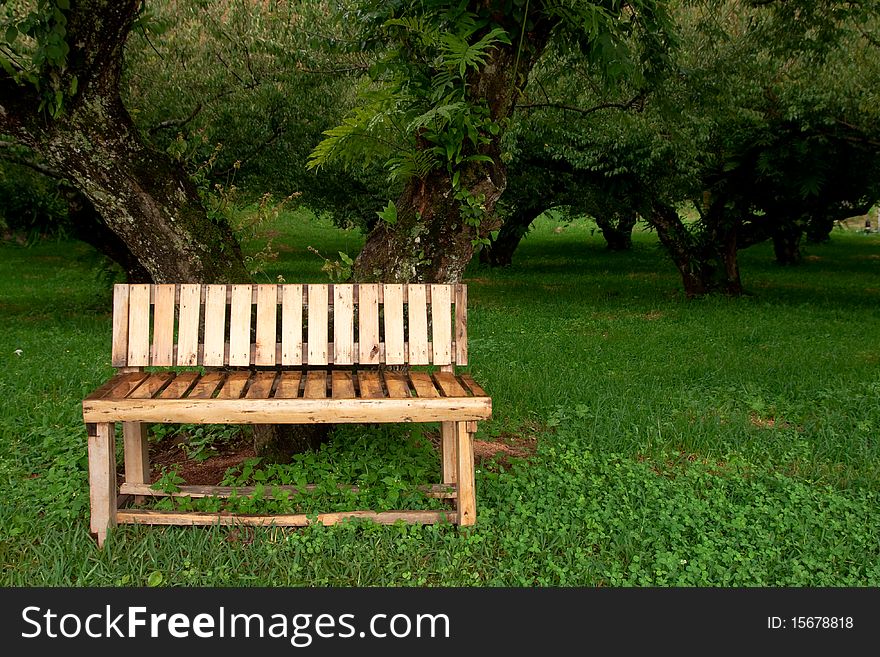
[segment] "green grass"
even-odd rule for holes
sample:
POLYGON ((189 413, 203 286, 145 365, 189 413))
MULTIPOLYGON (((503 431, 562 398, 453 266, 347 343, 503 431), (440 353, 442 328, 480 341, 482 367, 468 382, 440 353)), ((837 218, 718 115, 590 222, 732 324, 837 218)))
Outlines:
MULTIPOLYGON (((685 302, 676 273, 650 233, 638 233, 632 253, 610 254, 587 224, 562 225, 546 219, 527 237, 509 270, 469 269, 471 370, 493 396, 494 420, 481 424, 478 439, 501 440, 510 434, 537 435, 537 452, 530 461, 481 468, 477 474, 478 524, 475 528, 382 526, 356 522, 333 528, 246 531, 221 528, 118 528, 101 552, 88 537, 85 435, 80 416, 80 400, 109 374, 110 304, 87 247, 76 243, 43 243, 31 248, 0 246, 0 585, 307 585, 541 585, 880 586, 880 238, 838 231, 829 245, 807 247, 804 266, 784 270, 774 265, 767 244, 742 253, 743 280, 750 296, 685 302)), ((395 507, 399 485, 437 472, 436 458, 406 426, 382 430, 348 427, 322 453, 301 457, 291 469, 264 469, 271 481, 324 477, 328 482, 371 475, 377 492, 363 500, 380 507, 395 507)), ((265 269, 268 280, 326 281, 312 246, 328 257, 357 251, 361 237, 302 214, 284 215, 275 227, 279 258, 265 269)))

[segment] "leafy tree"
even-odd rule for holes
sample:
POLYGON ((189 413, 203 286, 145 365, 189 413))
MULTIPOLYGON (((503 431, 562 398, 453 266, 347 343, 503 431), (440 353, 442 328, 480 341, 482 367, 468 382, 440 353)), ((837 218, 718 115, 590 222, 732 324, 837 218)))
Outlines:
POLYGON ((386 165, 390 181, 404 185, 401 194, 380 213, 382 221, 371 231, 353 269, 358 279, 457 281, 478 245, 487 243, 489 234, 500 225, 494 209, 507 184, 508 172, 503 140, 520 93, 552 37, 608 63, 624 59, 629 34, 637 32, 663 46, 667 21, 660 2, 618 2, 497 0, 454 3, 437 0, 399 2, 360 2, 349 19, 365 25, 377 47, 384 48, 382 60, 370 71, 373 84, 362 93, 362 103, 314 149, 313 164, 318 167, 338 160, 352 166, 378 159, 386 165))

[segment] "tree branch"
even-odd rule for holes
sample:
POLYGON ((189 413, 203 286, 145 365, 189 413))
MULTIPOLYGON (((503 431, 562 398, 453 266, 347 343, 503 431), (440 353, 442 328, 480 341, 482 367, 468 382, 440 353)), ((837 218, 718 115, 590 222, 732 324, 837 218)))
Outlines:
POLYGON ((566 104, 547 102, 543 103, 517 104, 517 108, 525 109, 544 108, 551 108, 577 112, 583 115, 591 114, 606 109, 615 109, 628 110, 635 106, 645 98, 646 94, 643 92, 624 103, 616 102, 603 103, 590 108, 582 108, 566 104))

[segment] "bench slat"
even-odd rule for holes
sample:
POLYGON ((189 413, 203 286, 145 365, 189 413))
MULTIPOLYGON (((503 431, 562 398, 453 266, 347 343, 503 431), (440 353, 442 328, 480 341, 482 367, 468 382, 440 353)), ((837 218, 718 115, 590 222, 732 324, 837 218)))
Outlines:
POLYGON ((131 399, 146 399, 153 398, 159 390, 160 390, 174 377, 173 373, 167 372, 157 373, 151 375, 144 381, 132 392, 127 397, 131 399))
POLYGON ((178 399, 182 398, 193 383, 198 377, 198 373, 194 372, 184 372, 177 375, 165 389, 159 394, 159 398, 168 400, 173 399, 178 399))
POLYGON ((128 366, 149 366, 150 342, 150 327, 149 323, 150 317, 150 285, 140 284, 129 286, 128 343, 128 366))
POLYGON ((430 375, 425 372, 417 371, 410 371, 409 376, 413 388, 420 398, 433 398, 440 397, 440 394, 435 387, 430 375))
POLYGON ((114 367, 123 367, 127 365, 128 359, 129 306, 129 285, 125 284, 114 284, 112 331, 112 345, 111 362, 114 367))
POLYGON ((275 398, 291 399, 299 397, 299 391, 302 374, 300 371, 282 371, 276 390, 275 398))
POLYGON ((374 423, 429 422, 485 420, 491 417, 491 399, 484 397, 466 397, 462 398, 350 399, 218 399, 191 400, 185 399, 113 400, 103 399, 83 401, 83 418, 88 423, 114 422, 118 421, 241 424, 314 423, 374 423))
POLYGON ((198 358, 200 309, 201 311, 201 286, 196 284, 181 284, 180 289, 180 298, 178 324, 177 366, 193 366, 197 364, 198 358))
POLYGON ((143 382, 149 375, 144 372, 139 372, 135 373, 131 373, 127 376, 125 375, 116 382, 104 396, 107 399, 118 399, 125 398, 143 382))
POLYGON ((302 364, 302 345, 303 339, 302 322, 303 286, 298 284, 286 284, 282 286, 282 327, 281 350, 281 364, 285 366, 302 364))
POLYGON ((333 352, 335 364, 354 364, 354 304, 353 297, 354 285, 334 285, 334 301, 333 316, 334 338, 333 352))
POLYGON ((327 372, 323 370, 313 370, 308 372, 304 390, 304 398, 311 399, 322 399, 326 397, 327 381, 327 372))
POLYGON ((460 284, 455 286, 455 364, 462 366, 467 365, 468 361, 467 313, 467 286, 460 284))
POLYGON ((230 323, 230 339, 229 362, 230 366, 248 366, 250 362, 250 334, 252 305, 251 300, 251 285, 232 285, 232 293, 230 323))
POLYGON ((408 347, 409 365, 425 365, 429 364, 427 312, 426 286, 421 284, 409 284, 408 289, 408 302, 409 338, 408 347))
POLYGON ((273 371, 260 371, 254 373, 251 377, 250 383, 245 396, 246 399, 266 399, 270 398, 273 384, 277 373, 273 371))
POLYGON ((313 365, 328 365, 328 285, 308 285, 309 296, 308 313, 308 364, 313 365))
POLYGON ((478 384, 476 382, 470 374, 463 374, 459 377, 470 390, 474 396, 488 396, 484 389, 478 384))
POLYGON ((446 365, 451 363, 451 353, 450 346, 452 338, 451 321, 451 300, 450 287, 446 285, 431 285, 432 302, 431 306, 432 334, 432 362, 436 365, 446 365))
POLYGON ((332 392, 332 397, 336 399, 342 398, 349 399, 355 398, 356 394, 353 380, 351 372, 345 371, 333 371, 331 384, 332 392))
POLYGON ((360 392, 360 398, 367 399, 379 399, 384 397, 380 376, 378 372, 373 370, 363 370, 358 372, 358 377, 360 392))
POLYGON ((203 364, 207 366, 224 366, 225 354, 226 289, 226 285, 207 285, 205 292, 205 330, 203 364))
POLYGON ((277 296, 277 289, 275 285, 263 284, 256 286, 257 292, 256 330, 254 365, 261 366, 271 366, 276 364, 277 296))
POLYGON ((359 349, 359 363, 377 364, 381 362, 380 357, 379 308, 379 284, 362 284, 358 286, 360 298, 358 306, 359 320, 359 333, 358 337, 359 349))
POLYGON ((247 371, 232 371, 227 377, 217 396, 218 399, 239 399, 249 378, 250 373, 247 371))
POLYGON ((169 366, 174 364, 174 330, 175 308, 175 284, 155 285, 155 294, 153 324, 153 337, 152 366, 169 366))
POLYGON ((193 387, 191 391, 187 396, 188 399, 208 399, 212 397, 214 393, 221 383, 223 378, 223 373, 218 371, 212 371, 202 376, 193 387))
POLYGON ((446 397, 467 397, 468 393, 456 379, 455 375, 449 372, 435 372, 433 377, 439 388, 446 397))
POLYGON ((411 396, 410 390, 406 375, 402 372, 392 371, 385 371, 383 374, 385 385, 391 398, 406 398, 411 396))
POLYGON ((385 284, 384 289, 384 301, 385 355, 384 362, 388 364, 405 364, 404 339, 403 292, 404 286, 399 284, 385 284))

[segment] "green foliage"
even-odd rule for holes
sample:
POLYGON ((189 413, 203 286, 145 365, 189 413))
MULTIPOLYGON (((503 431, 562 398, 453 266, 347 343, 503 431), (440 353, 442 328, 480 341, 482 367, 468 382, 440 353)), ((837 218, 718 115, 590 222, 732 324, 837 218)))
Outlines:
POLYGON ((70 8, 70 0, 36 0, 19 6, 0 3, 0 32, 3 36, 0 46, 0 67, 17 82, 35 87, 40 94, 40 111, 46 109, 54 119, 62 113, 65 97, 77 94, 78 77, 66 75, 65 70, 70 49, 66 39, 67 31, 67 12, 70 8))
POLYGON ((67 232, 67 205, 60 192, 57 181, 37 174, 29 169, 0 159, 0 231, 9 231, 24 236, 30 243, 44 236, 64 236, 67 232))
MULTIPOLYGON (((113 371, 109 364, 110 300, 78 259, 83 245, 42 243, 27 250, 0 244, 1 281, 0 384, 0 579, 7 586, 65 585, 146 586, 151 578, 163 585, 388 586, 878 586, 880 457, 874 436, 880 421, 876 344, 880 341, 876 293, 869 285, 879 236, 844 231, 832 244, 818 246, 800 273, 770 266, 764 245, 742 257, 758 295, 744 299, 708 299, 689 305, 666 293, 676 277, 650 233, 636 232, 633 252, 611 255, 585 225, 543 219, 525 241, 517 267, 470 276, 469 344, 475 376, 493 396, 494 420, 480 424, 479 440, 504 442, 510 435, 538 445, 529 462, 477 463, 478 525, 464 532, 447 526, 379 526, 363 522, 299 529, 119 527, 101 552, 88 537, 87 463, 79 401, 113 371)), ((322 451, 278 468, 249 464, 227 474, 229 483, 263 485, 263 497, 229 503, 258 513, 277 508, 352 508, 336 483, 368 483, 353 501, 388 508, 408 505, 430 507, 438 502, 411 495, 412 483, 437 480, 438 457, 408 425, 373 429, 347 427, 322 451), (325 484, 316 492, 275 502, 265 499, 274 485, 325 484)), ((301 216, 272 225, 283 245, 313 244, 330 253, 346 248, 347 235, 327 223, 301 216)), ((270 271, 292 281, 322 282, 321 266, 306 251, 284 251, 270 271)), ((221 502, 180 501, 181 508, 223 509, 221 502)))

